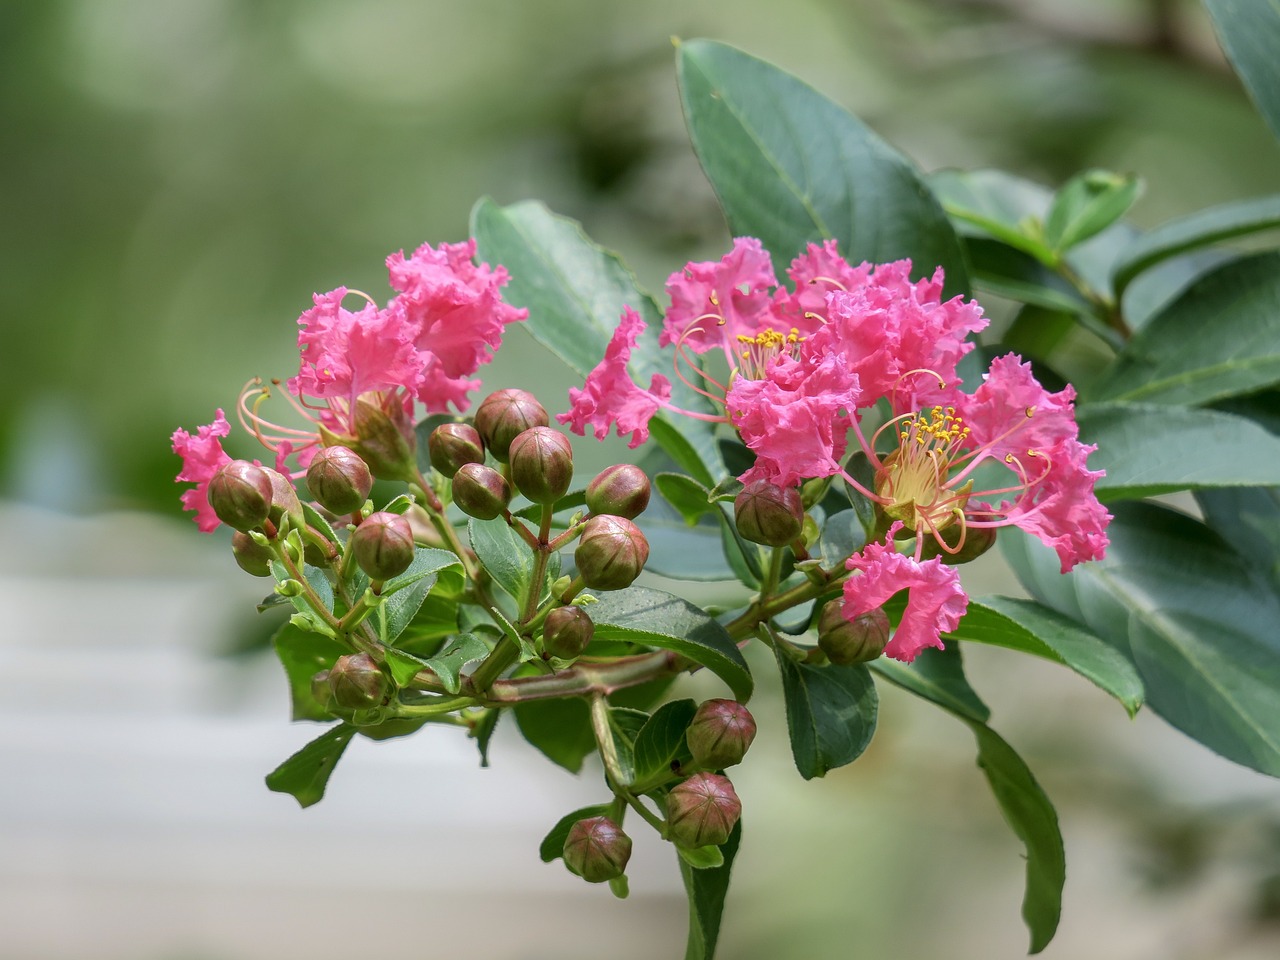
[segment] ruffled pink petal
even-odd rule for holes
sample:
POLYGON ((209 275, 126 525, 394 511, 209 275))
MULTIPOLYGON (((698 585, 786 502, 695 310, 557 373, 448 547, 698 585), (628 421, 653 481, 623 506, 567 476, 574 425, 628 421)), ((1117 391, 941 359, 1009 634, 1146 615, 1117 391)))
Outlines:
POLYGON ((887 543, 870 544, 846 562, 847 568, 859 574, 844 582, 842 614, 850 620, 881 606, 899 590, 909 590, 906 606, 899 625, 885 649, 885 655, 904 662, 911 662, 923 649, 944 647, 941 634, 956 629, 967 608, 968 598, 961 586, 957 570, 942 563, 940 558, 920 562, 896 552, 891 545, 893 533, 891 529, 887 543))
POLYGON ((194 437, 182 429, 176 430, 171 436, 172 451, 183 458, 183 466, 175 478, 176 482, 195 482, 197 487, 182 492, 181 499, 184 509, 193 511, 198 528, 201 532, 212 532, 220 523, 207 499, 207 489, 214 472, 232 459, 223 449, 220 438, 228 436, 230 428, 222 409, 218 409, 212 424, 199 427, 194 437))
POLYGON ((287 384, 294 394, 327 399, 340 398, 352 403, 357 395, 370 391, 415 390, 422 375, 422 362, 412 343, 413 328, 409 327, 404 311, 394 304, 383 311, 367 303, 359 312, 346 311, 341 304, 348 291, 341 287, 336 290, 313 296, 315 306, 299 317, 300 330, 298 339, 301 356, 300 373, 287 384))
POLYGON ((855 267, 838 254, 836 241, 832 238, 821 245, 811 243, 801 255, 794 260, 787 271, 794 288, 793 292, 780 291, 778 310, 789 327, 795 327, 803 337, 815 333, 825 320, 828 294, 839 289, 847 292, 860 289, 868 280, 873 267, 865 262, 855 267))
POLYGON ((634 448, 648 440, 648 423, 659 408, 669 401, 671 390, 670 382, 658 373, 653 376, 648 390, 638 387, 627 372, 627 363, 638 338, 647 326, 638 312, 627 306, 607 346, 604 358, 588 376, 582 389, 570 388, 571 410, 557 416, 558 422, 569 425, 573 432, 583 436, 588 423, 592 426, 597 439, 603 439, 615 425, 619 436, 631 434, 629 447, 634 448))
POLYGON ((753 336, 768 326, 776 326, 771 310, 776 279, 769 255, 756 238, 736 238, 731 252, 719 261, 688 263, 683 270, 670 275, 666 287, 671 299, 659 341, 660 346, 681 342, 697 353, 725 346, 732 354, 736 353, 737 335, 753 336))

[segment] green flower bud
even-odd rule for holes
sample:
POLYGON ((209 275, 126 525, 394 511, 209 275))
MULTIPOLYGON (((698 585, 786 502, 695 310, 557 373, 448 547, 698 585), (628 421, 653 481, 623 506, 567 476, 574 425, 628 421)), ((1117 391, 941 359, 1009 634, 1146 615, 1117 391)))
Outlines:
POLYGON ((349 514, 359 510, 369 495, 374 480, 368 466, 351 448, 340 445, 322 447, 314 456, 306 471, 306 482, 312 497, 323 507, 335 515, 349 514))
POLYGON ((328 673, 328 682, 333 702, 343 708, 353 710, 366 709, 380 704, 386 694, 388 686, 386 677, 368 654, 361 653, 340 656, 328 673))
POLYGON ((416 453, 416 436, 413 425, 406 411, 397 403, 392 403, 389 410, 365 394, 357 399, 353 416, 353 423, 356 440, 352 447, 365 461, 373 475, 379 479, 407 481, 417 477, 416 453))
POLYGON ((646 509, 650 500, 651 488, 649 479, 640 467, 630 464, 619 464, 605 468, 586 487, 586 505, 592 514, 608 514, 632 520, 646 509))
POLYGON ((259 577, 271 577, 270 561, 275 557, 270 549, 257 543, 245 532, 237 531, 232 536, 232 545, 233 555, 238 566, 247 573, 259 577))
POLYGON ((690 848, 722 844, 727 840, 741 815, 741 803, 730 781, 722 775, 704 772, 695 774, 671 789, 666 800, 668 838, 681 845, 690 848))
POLYGON ((740 763, 756 735, 757 727, 751 714, 743 704, 727 699, 712 699, 700 704, 686 732, 686 740, 695 762, 701 767, 712 770, 720 769, 740 763))
POLYGON ((512 441, 509 448, 510 474, 516 489, 534 504, 551 505, 567 492, 573 476, 573 457, 571 443, 565 435, 548 426, 537 426, 521 432, 512 441))
POLYGON ((649 546, 642 532, 630 520, 611 515, 598 515, 587 520, 574 556, 578 572, 587 586, 598 590, 616 590, 629 586, 643 569, 649 555, 649 546))
POLYGON ((570 828, 563 849, 564 862, 570 871, 591 883, 604 882, 623 875, 631 854, 632 841, 615 822, 603 815, 577 821, 570 828))
POLYGON ((347 546, 353 550, 358 564, 371 580, 381 582, 392 578, 404 572, 413 561, 415 546, 409 522, 404 516, 383 511, 371 513, 352 533, 347 546))
POLYGON ((272 483, 272 494, 269 518, 278 528, 287 515, 291 529, 301 529, 306 525, 301 505, 292 482, 289 478, 270 468, 263 467, 272 483))
POLYGON ((890 626, 887 614, 879 608, 861 615, 850 621, 843 614, 843 599, 837 598, 830 601, 823 607, 819 619, 819 647, 832 663, 846 665, 871 661, 881 655, 889 639, 890 626))
POLYGON ((503 513, 511 499, 510 487, 504 477, 495 470, 482 464, 471 463, 461 466, 452 478, 452 499, 464 513, 477 519, 488 520, 496 518, 503 513))
POLYGON ((435 428, 428 436, 428 450, 432 466, 446 478, 452 478, 460 467, 468 463, 484 464, 485 455, 483 442, 478 432, 472 425, 465 423, 445 423, 435 428))
POLYGON ((272 482, 265 468, 243 460, 234 460, 219 468, 210 480, 207 491, 208 500, 219 520, 238 531, 243 531, 262 526, 269 516, 272 494, 272 482))
POLYGON ((749 483, 734 499, 735 521, 739 532, 746 540, 775 547, 792 543, 803 530, 804 509, 801 497, 796 488, 784 488, 762 480, 749 483))
POLYGON ((543 649, 547 655, 563 659, 572 659, 580 655, 590 642, 594 631, 594 625, 588 614, 580 607, 571 605, 554 608, 548 613, 543 626, 543 649))
POLYGON ((548 413, 531 393, 518 389, 508 388, 494 392, 484 399, 475 412, 474 423, 488 450, 498 462, 507 463, 510 446, 515 437, 531 427, 549 425, 548 413))

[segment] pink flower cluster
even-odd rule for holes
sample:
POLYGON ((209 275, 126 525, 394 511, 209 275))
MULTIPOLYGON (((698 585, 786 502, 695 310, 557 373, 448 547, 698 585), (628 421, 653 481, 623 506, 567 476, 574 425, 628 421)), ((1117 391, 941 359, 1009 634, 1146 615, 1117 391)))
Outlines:
POLYGON ((669 379, 656 375, 647 389, 631 381, 626 363, 645 323, 628 311, 609 344, 605 359, 571 395, 572 409, 559 418, 580 434, 590 424, 599 438, 615 425, 636 446, 647 437, 649 420, 661 409, 731 424, 756 459, 740 479, 792 486, 810 478, 839 476, 880 508, 893 524, 889 535, 848 559, 844 612, 851 621, 905 588, 909 595, 906 612, 886 652, 907 662, 956 627, 968 604, 955 569, 924 550, 959 554, 970 531, 1016 524, 1056 549, 1064 572, 1079 562, 1103 556, 1109 516, 1093 494, 1097 473, 1084 465, 1091 448, 1079 442, 1070 387, 1051 395, 1034 379, 1029 366, 1012 354, 996 359, 974 393, 963 392, 956 365, 974 346, 969 338, 988 324, 977 303, 958 297, 943 302, 941 268, 928 279, 910 280, 910 261, 853 267, 838 255, 834 241, 808 247, 787 270, 793 287, 778 287, 768 255, 755 239, 741 238, 719 263, 692 263, 668 279, 669 307, 659 344, 672 348, 672 374, 724 409, 717 417, 673 407, 669 379), (864 452, 875 472, 873 487, 864 487, 841 466, 852 445, 864 452), (708 373, 705 355, 723 354, 727 368, 727 385, 708 373), (915 543, 908 556, 897 551, 894 536, 915 543))
MULTIPOLYGON (((493 357, 508 324, 526 319, 528 311, 505 304, 499 290, 509 279, 504 268, 474 263, 475 240, 458 244, 422 245, 408 257, 401 251, 387 257, 390 286, 396 293, 383 308, 367 295, 342 287, 313 297, 314 305, 299 316, 300 372, 286 383, 288 400, 309 425, 302 428, 282 426, 262 418, 258 409, 272 391, 260 381, 252 381, 240 396, 240 423, 275 454, 276 470, 297 476, 321 445, 358 442, 355 420, 357 403, 378 408, 393 422, 411 421, 417 403, 428 412, 444 412, 451 406, 461 411, 469 404, 468 393, 481 384, 470 376, 493 357), (343 307, 351 296, 366 301, 354 312, 343 307)), ((181 429, 172 434, 173 450, 185 460, 177 481, 196 482, 197 487, 182 494, 185 507, 196 511, 199 528, 207 533, 218 525, 206 500, 206 487, 215 469, 231 459, 222 451, 220 439, 230 432, 220 409, 213 424, 199 428, 196 438, 181 429)))

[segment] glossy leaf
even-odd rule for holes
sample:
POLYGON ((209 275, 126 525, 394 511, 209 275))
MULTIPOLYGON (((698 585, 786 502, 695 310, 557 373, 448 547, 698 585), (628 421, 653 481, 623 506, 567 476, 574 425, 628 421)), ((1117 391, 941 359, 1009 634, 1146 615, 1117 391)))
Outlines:
MULTIPOLYGON (((651 298, 640 290, 633 274, 616 256, 591 242, 577 222, 556 216, 539 203, 525 202, 502 208, 485 198, 472 210, 472 229, 481 259, 506 266, 511 278, 502 295, 509 303, 530 308, 530 317, 521 325, 584 379, 599 362, 626 306, 639 312, 649 327, 632 352, 629 368, 636 382, 647 388, 655 372, 672 382, 672 402, 685 410, 708 410, 706 401, 672 376, 670 353, 658 350, 661 312, 651 298)), ((682 468, 709 486, 725 473, 714 439, 714 425, 693 418, 658 412, 658 425, 651 425, 652 437, 682 468)))
POLYGON ((1280 60, 1276 57, 1280 46, 1280 7, 1275 0, 1204 0, 1224 49, 1259 110, 1276 136, 1280 139, 1280 60))
POLYGON ((384 643, 393 644, 415 618, 427 596, 436 585, 439 572, 450 567, 462 568, 457 556, 446 550, 419 548, 409 569, 395 578, 384 583, 383 590, 384 602, 374 614, 384 643))
POLYGON ((697 481, 683 474, 669 473, 659 473, 654 476, 654 484, 667 502, 679 512, 688 526, 694 526, 702 516, 711 513, 718 513, 718 508, 711 502, 709 490, 697 481))
POLYGON ((349 652, 348 648, 336 640, 321 634, 304 630, 290 623, 284 623, 276 633, 272 641, 277 655, 283 666, 289 683, 292 709, 291 720, 331 720, 331 714, 312 696, 311 679, 317 672, 329 669, 339 657, 349 652))
POLYGON ((1109 530, 1111 544, 1105 560, 1081 565, 1069 575, 1059 575, 1056 555, 1029 537, 1012 532, 1001 536, 1002 547, 1027 589, 1044 602, 1087 626, 1133 661, 1144 684, 1148 704, 1171 724, 1229 759, 1273 776, 1280 776, 1280 633, 1280 600, 1265 571, 1259 571, 1202 522, 1170 509, 1150 503, 1119 503, 1109 530))
POLYGON ((742 825, 740 820, 720 849, 723 859, 723 866, 697 870, 681 857, 680 868, 689 904, 689 926, 685 960, 711 960, 715 952, 733 863, 741 841, 742 825))
POLYGON ((634 586, 620 591, 602 592, 588 609, 595 626, 595 636, 604 639, 629 640, 675 652, 709 669, 727 684, 739 701, 746 702, 752 693, 753 682, 746 663, 736 645, 722 625, 692 604, 678 597, 653 589, 634 586))
POLYGON ((1195 495, 1209 527, 1232 544, 1238 554, 1251 559, 1261 575, 1269 575, 1274 588, 1280 593, 1280 486, 1270 486, 1223 490, 1204 490, 1195 495))
POLYGON ((531 587, 535 566, 535 556, 532 547, 521 538, 504 519, 480 520, 472 518, 468 525, 471 544, 479 560, 496 583, 520 605, 525 601, 531 587))
POLYGON ((963 663, 959 647, 952 643, 943 648, 926 648, 910 665, 882 657, 868 664, 871 670, 903 688, 944 708, 962 718, 984 723, 989 719, 990 711, 969 684, 963 670, 963 663))
POLYGON ((672 762, 690 757, 684 734, 698 707, 693 699, 682 699, 668 702, 655 711, 636 736, 634 747, 636 782, 642 784, 660 778, 665 774, 670 774, 672 762))
POLYGON ((999 170, 983 169, 971 171, 943 170, 928 175, 929 184, 960 232, 967 237, 988 236, 1045 264, 1053 262, 1054 252, 1043 240, 1042 221, 1052 200, 1052 192, 1041 185, 999 170))
POLYGON ((910 162, 842 108, 788 72, 727 45, 703 39, 681 43, 678 52, 678 75, 687 126, 698 158, 717 195, 734 236, 757 236, 771 253, 779 277, 806 244, 834 237, 847 260, 881 263, 910 257, 917 276, 929 276, 938 265, 945 269, 948 296, 968 292, 967 273, 961 248, 945 214, 910 162))
POLYGON ((447 692, 457 694, 460 688, 460 672, 462 667, 487 655, 490 648, 482 639, 471 634, 462 634, 449 643, 441 652, 429 658, 422 658, 394 648, 388 648, 386 652, 386 662, 397 685, 404 686, 422 669, 430 669, 439 677, 447 692))
POLYGON ((1133 338, 1092 392, 1090 399, 1200 405, 1224 398, 1249 393, 1280 382, 1280 253, 1267 253, 1231 261, 1200 278, 1150 321, 1133 338))
POLYGON ((1092 237, 1120 219, 1138 198, 1142 184, 1137 178, 1100 170, 1090 170, 1079 173, 1068 181, 1056 194, 1044 223, 1044 239, 1055 251, 1065 251, 1092 237))
POLYGON ((1099 403, 1080 406, 1077 414, 1082 440, 1099 446, 1089 458, 1088 467, 1107 471, 1095 486, 1099 497, 1105 501, 1144 497, 1181 490, 1261 485, 1280 480, 1280 439, 1246 418, 1207 409, 1132 403, 1099 403))
POLYGON ((642 522, 642 529, 649 543, 651 554, 645 570, 672 579, 692 581, 732 581, 738 576, 723 555, 722 535, 719 523, 703 523, 690 527, 678 518, 656 518, 646 515, 642 522))
POLYGON ((563 857, 563 848, 571 829, 576 822, 593 817, 609 815, 611 805, 601 804, 581 808, 561 818, 553 827, 540 843, 539 854, 542 861, 548 863, 563 857))
POLYGON ((291 794, 304 809, 322 800, 330 776, 357 729, 348 723, 341 723, 308 744, 285 761, 266 777, 266 785, 271 791, 291 794))
POLYGON ((825 776, 826 772, 854 761, 869 745, 876 726, 878 699, 874 684, 865 665, 834 665, 817 666, 796 662, 780 651, 777 658, 782 679, 788 726, 794 761, 799 772, 806 779, 825 776))

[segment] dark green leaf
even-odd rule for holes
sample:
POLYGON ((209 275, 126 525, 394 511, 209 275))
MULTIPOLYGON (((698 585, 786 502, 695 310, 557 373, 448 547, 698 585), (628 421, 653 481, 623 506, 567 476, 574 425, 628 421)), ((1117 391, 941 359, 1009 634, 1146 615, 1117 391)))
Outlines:
POLYGON ((595 751, 596 745, 587 704, 581 699, 534 700, 516 705, 513 710, 518 727, 526 740, 555 763, 574 773, 581 771, 584 759, 595 751))
POLYGON ((718 509, 711 501, 708 489, 697 481, 683 474, 669 473, 659 473, 654 478, 654 483, 661 495, 683 516, 687 526, 694 526, 703 515, 710 513, 718 513, 718 509))
POLYGON ((1091 308, 1070 285, 1057 274, 1027 254, 996 240, 975 237, 967 238, 964 245, 970 261, 973 282, 979 287, 1001 297, 1051 310, 1072 314, 1085 313, 1091 308))
POLYGON ((650 556, 645 570, 673 579, 695 581, 730 581, 737 579, 737 573, 724 557, 723 538, 720 524, 704 523, 691 528, 679 519, 658 519, 645 516, 642 527, 650 546, 650 556))
POLYGON ((745 660, 723 626, 700 609, 680 598, 654 589, 633 586, 624 590, 601 593, 597 602, 587 608, 595 626, 595 635, 603 639, 625 639, 672 651, 708 668, 727 684, 739 701, 745 702, 751 697, 753 682, 745 660))
MULTIPOLYGON (((628 367, 638 385, 649 386, 653 374, 660 374, 672 382, 672 403, 686 410, 709 411, 705 400, 671 375, 672 356, 658 349, 661 313, 650 297, 639 290, 635 277, 615 255, 595 245, 574 221, 552 215, 543 205, 529 201, 502 208, 485 198, 472 211, 472 229, 481 259, 505 265, 512 278, 502 293, 507 301, 530 309, 530 316, 522 327, 584 378, 599 362, 625 308, 629 307, 639 313, 649 327, 633 349, 628 367)), ((684 470, 709 486, 725 473, 714 439, 714 425, 697 419, 660 412, 650 426, 652 437, 684 470)))
POLYGON ((1118 298, 1131 281, 1143 271, 1169 258, 1229 239, 1280 227, 1280 194, 1217 205, 1167 222, 1143 234, 1125 249, 1113 268, 1113 287, 1118 298))
POLYGON ((676 844, 676 850, 683 864, 698 870, 712 869, 722 867, 724 863, 724 856, 719 846, 711 845, 695 848, 688 848, 676 844))
POLYGON ((610 707, 608 712, 610 732, 612 736, 617 762, 616 768, 621 785, 629 786, 637 782, 635 766, 634 744, 639 733, 649 718, 649 714, 644 711, 627 707, 610 707))
POLYGON ((1233 545, 1237 553, 1251 561, 1262 575, 1269 573, 1272 585, 1280 593, 1280 487, 1270 486, 1224 490, 1201 491, 1195 494, 1207 524, 1221 536, 1233 545))
POLYGON ((672 763, 690 756, 685 738, 685 732, 697 709, 695 701, 691 699, 682 699, 665 703, 651 716, 637 736, 635 742, 635 765, 636 783, 642 784, 671 773, 672 763))
POLYGON ((821 558, 822 565, 826 570, 842 569, 844 561, 852 555, 862 549, 866 542, 867 533, 857 511, 849 509, 830 516, 822 528, 822 533, 815 551, 810 551, 821 558))
POLYGON ((610 804, 601 804, 581 808, 561 818, 543 839, 539 848, 539 854, 542 861, 547 864, 563 857, 564 844, 573 825, 580 820, 598 816, 607 816, 610 811, 610 804))
POLYGON ((322 800, 331 773, 356 731, 355 727, 346 723, 341 723, 304 747, 285 761, 266 777, 266 785, 271 791, 291 794, 304 809, 322 800))
POLYGON ((1043 240, 1042 221, 1052 201, 1052 192, 1041 185, 999 170, 986 169, 969 171, 943 170, 928 175, 928 182, 947 213, 966 237, 987 236, 1027 255, 1042 264, 1053 263, 1053 251, 1043 240))
POLYGON ((1145 686, 1148 705, 1176 727, 1227 758, 1273 776, 1280 776, 1280 633, 1280 600, 1266 575, 1236 553, 1217 534, 1192 517, 1150 503, 1118 503, 1109 532, 1112 541, 1105 560, 1081 565, 1068 575, 1059 575, 1057 555, 1016 530, 1000 537, 1006 554, 1026 587, 1042 601, 1081 622, 1133 660, 1145 686))
POLYGON ((489 709, 484 712, 471 730, 470 735, 475 739, 480 756, 480 764, 482 768, 486 768, 490 765, 488 755, 490 743, 494 732, 502 715, 502 711, 498 709, 489 709))
POLYGON ((1251 392, 1280 382, 1280 253, 1267 253, 1231 261, 1201 277, 1150 321, 1132 339, 1091 393, 1094 399, 1139 401, 1175 405, 1197 405, 1251 392))
POLYGON ((1141 181, 1134 176, 1118 174, 1102 170, 1090 170, 1079 173, 1066 183, 1056 194, 1044 224, 1044 241, 1057 252, 1066 251, 1110 226, 1122 217, 1137 199, 1141 191, 1141 181))
POLYGON ((836 238, 841 254, 851 262, 882 263, 910 257, 917 275, 929 276, 939 264, 945 271, 948 296, 969 292, 964 256, 945 214, 910 162, 842 108, 791 74, 724 44, 698 39, 679 45, 678 74, 687 125, 695 150, 725 212, 733 235, 758 237, 771 253, 779 276, 808 242, 836 238))
POLYGON ((689 903, 689 928, 685 960, 711 960, 715 953, 732 866, 740 845, 742 825, 740 820, 725 843, 720 848, 724 861, 723 866, 706 869, 695 869, 682 858, 680 862, 681 873, 689 903))
POLYGON ((962 658, 957 645, 952 642, 945 649, 927 648, 909 665, 887 658, 877 659, 869 665, 872 670, 899 686, 946 709, 959 717, 983 723, 989 719, 990 711, 969 684, 964 674, 962 658))
POLYGON ((788 725, 793 755, 798 770, 805 779, 824 776, 829 770, 848 764, 861 755, 870 742, 876 726, 878 699, 874 684, 865 665, 834 665, 816 666, 794 661, 782 651, 776 656, 782 678, 788 725))
POLYGON ((1276 56, 1280 47, 1280 5, 1274 0, 1205 0, 1224 49, 1259 110, 1276 136, 1280 138, 1280 59, 1276 56))
POLYGON ((1107 471, 1095 486, 1099 497, 1105 501, 1144 497, 1180 490, 1261 485, 1280 479, 1280 439, 1246 418, 1207 409, 1132 403, 1100 403, 1081 406, 1077 416, 1082 440, 1099 446, 1089 459, 1089 468, 1107 471))
POLYGON ((331 716, 325 708, 316 701, 311 691, 311 680, 316 673, 329 669, 339 657, 349 652, 348 648, 336 640, 318 633, 303 630, 290 623, 284 623, 277 632, 272 641, 279 659, 284 667, 290 688, 293 720, 330 720, 331 716))
POLYGON ((519 604, 523 604, 528 595, 534 574, 535 558, 533 549, 501 517, 490 520, 471 519, 468 526, 471 544, 479 560, 495 582, 519 604))

